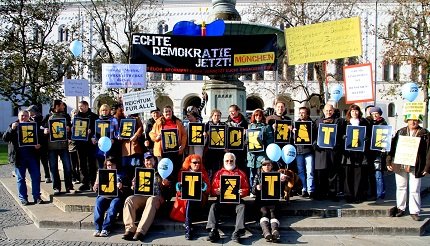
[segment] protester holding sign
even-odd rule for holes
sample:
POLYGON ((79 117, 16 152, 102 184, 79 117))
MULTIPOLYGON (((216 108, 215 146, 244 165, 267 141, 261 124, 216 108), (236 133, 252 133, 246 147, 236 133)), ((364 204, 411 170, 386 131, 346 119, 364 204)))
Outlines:
POLYGON ((245 212, 245 206, 244 202, 241 198, 248 196, 250 187, 248 181, 248 179, 245 173, 236 166, 236 156, 232 153, 225 153, 224 158, 224 166, 214 176, 211 188, 211 195, 217 197, 217 201, 211 205, 208 218, 206 229, 210 230, 207 240, 213 242, 218 241, 220 237, 218 229, 218 218, 220 213, 230 211, 236 211, 236 218, 235 229, 232 235, 231 239, 236 242, 239 242, 240 238, 245 234, 244 218, 245 212), (236 179, 232 182, 221 183, 222 177, 235 176, 239 178, 239 185, 236 181, 236 179), (222 197, 225 200, 229 199, 236 200, 236 197, 240 199, 240 203, 221 203, 222 197))
POLYGON ((342 164, 344 165, 345 175, 345 181, 344 192, 346 201, 349 202, 360 203, 366 199, 368 187, 368 166, 369 164, 367 160, 368 148, 368 144, 371 132, 369 127, 369 123, 363 116, 360 108, 358 105, 352 104, 346 114, 346 125, 357 126, 364 126, 365 136, 364 138, 360 138, 358 133, 360 129, 353 129, 354 133, 350 135, 345 135, 346 142, 352 142, 351 148, 359 145, 364 147, 364 151, 344 150, 343 155, 342 164))
POLYGON ((143 132, 143 125, 140 118, 137 114, 133 114, 122 120, 121 125, 119 137, 122 143, 122 172, 124 172, 128 175, 134 175, 134 167, 141 166, 141 158, 143 154, 143 150, 139 142, 139 138, 140 138, 143 132), (135 125, 133 130, 132 123, 136 124, 135 125), (127 120, 135 120, 132 122, 127 120))
POLYGON ((177 175, 182 163, 183 154, 186 147, 187 141, 187 133, 182 123, 173 113, 172 107, 168 105, 163 108, 163 116, 158 119, 152 129, 150 133, 150 137, 154 142, 154 154, 158 159, 159 162, 162 158, 169 158, 173 163, 173 170, 172 175, 168 176, 170 181, 176 182, 177 175), (177 130, 177 136, 173 136, 173 139, 162 135, 162 130, 169 130, 173 129, 177 130), (177 151, 167 152, 163 151, 163 145, 174 145, 178 149, 177 151), (177 139, 177 143, 174 139, 177 139))
MULTIPOLYGON (((26 179, 26 174, 27 168, 31 178, 32 195, 35 204, 42 204, 43 202, 40 196, 40 170, 37 151, 40 147, 40 143, 33 146, 20 146, 18 135, 24 133, 18 133, 18 127, 20 123, 29 122, 29 112, 21 110, 18 114, 18 120, 12 123, 8 128, 3 135, 3 141, 8 142, 8 151, 9 163, 15 166, 15 171, 17 182, 18 193, 21 204, 25 206, 29 204, 27 192, 26 179)), ((32 137, 37 137, 33 135, 32 137)))
POLYGON ((210 119, 205 125, 205 131, 204 135, 206 138, 206 145, 205 149, 204 158, 207 170, 209 173, 210 180, 213 176, 222 166, 222 160, 218 157, 224 155, 224 148, 210 148, 211 142, 218 142, 222 140, 223 147, 225 143, 225 135, 221 136, 216 132, 210 133, 210 126, 219 126, 224 127, 225 132, 225 122, 221 122, 221 118, 222 112, 218 109, 213 109, 211 112, 210 119), (211 135, 214 134, 214 136, 211 135), (215 138, 216 135, 216 140, 215 138))
MULTIPOLYGON (((127 197, 131 194, 130 189, 130 185, 128 180, 126 176, 118 174, 116 178, 117 180, 116 184, 118 191, 118 196, 111 197, 101 195, 97 196, 94 208, 94 219, 95 231, 93 234, 94 237, 107 237, 112 229, 113 224, 117 215, 123 207, 124 202, 127 197)), ((114 161, 113 157, 107 157, 104 165, 103 169, 113 170, 118 168, 114 161)), ((94 192, 98 190, 99 184, 109 184, 110 180, 100 180, 98 175, 93 187, 94 192)))
MULTIPOLYGON (((278 242, 280 239, 279 229, 280 223, 278 219, 277 213, 279 204, 279 200, 262 200, 261 194, 262 186, 264 181, 262 177, 262 172, 267 173, 273 171, 273 165, 271 160, 264 157, 261 161, 261 165, 255 178, 252 187, 252 192, 256 197, 256 203, 260 209, 262 216, 260 220, 260 225, 263 232, 263 236, 267 242, 278 242)), ((285 175, 281 175, 281 182, 285 181, 286 177, 285 175)), ((281 185, 276 188, 280 189, 282 185, 281 185)))
MULTIPOLYGON (((385 191, 384 170, 386 170, 386 151, 380 151, 370 150, 368 155, 369 171, 369 185, 370 195, 369 193, 370 199, 374 197, 377 201, 382 201, 385 197, 385 191)), ((378 125, 388 125, 386 121, 382 116, 383 113, 380 107, 371 107, 369 110, 370 117, 368 118, 370 123, 370 127, 378 125)))
POLYGON ((51 114, 46 116, 46 123, 44 133, 50 136, 50 139, 48 143, 48 155, 50 166, 51 176, 53 179, 53 183, 54 195, 59 195, 61 192, 61 180, 59 175, 58 162, 58 156, 62 160, 64 177, 66 193, 74 191, 71 172, 72 167, 68 150, 68 140, 71 124, 71 117, 65 110, 65 104, 60 100, 57 99, 52 102, 51 114))
MULTIPOLYGON (((186 154, 190 155, 191 154, 196 154, 200 156, 203 156, 204 148, 204 143, 201 144, 203 145, 198 145, 188 146, 187 149, 186 154)), ((187 118, 190 124, 191 123, 201 123, 200 117, 198 113, 194 111, 189 111, 191 112, 187 112, 187 118)), ((189 124, 185 127, 188 133, 190 128, 189 124)), ((192 138, 192 136, 188 136, 188 139, 192 138)), ((200 133, 203 134, 203 131, 200 133)))
POLYGON ((262 109, 255 109, 251 116, 250 124, 248 130, 253 129, 261 129, 259 136, 252 136, 249 134, 247 134, 248 142, 247 165, 249 169, 249 174, 250 184, 253 184, 253 180, 256 174, 257 174, 257 170, 261 167, 261 162, 265 156, 265 148, 271 143, 273 143, 273 128, 267 127, 265 118, 264 113, 262 109), (259 152, 252 151, 249 146, 260 146, 259 152))
MULTIPOLYGON (((110 113, 110 106, 106 104, 102 104, 99 110, 99 120, 96 120, 95 125, 95 134, 92 139, 93 144, 97 144, 99 139, 104 136, 110 138, 112 144, 118 140, 119 124, 117 118, 113 117, 110 113), (103 122, 108 122, 107 124, 103 122)), ((116 157, 115 153, 110 154, 113 152, 109 150, 105 152, 101 150, 99 146, 97 146, 96 156, 99 168, 103 168, 106 155, 107 156, 112 155, 116 157)))
MULTIPOLYGON (((314 142, 315 156, 315 170, 314 174, 315 190, 315 199, 319 200, 328 198, 334 201, 338 201, 337 194, 339 190, 338 186, 341 161, 341 154, 344 147, 343 144, 343 134, 335 134, 336 135, 329 139, 332 140, 336 143, 331 143, 335 147, 329 148, 322 148, 318 146, 317 141, 314 142)), ((315 127, 317 130, 320 124, 331 124, 338 128, 342 126, 343 120, 334 116, 334 107, 330 104, 326 104, 323 110, 324 116, 316 120, 315 127)), ((318 135, 318 138, 323 138, 326 136, 318 135)), ((332 131, 325 133, 328 134, 334 134, 332 131)))
POLYGON ((147 120, 144 129, 144 134, 145 132, 144 139, 144 145, 147 149, 148 151, 152 151, 152 150, 154 146, 154 141, 152 141, 150 136, 149 134, 153 127, 157 119, 161 117, 161 113, 159 108, 158 107, 154 110, 150 110, 151 118, 147 120))
POLYGON ((428 152, 430 141, 429 131, 423 128, 418 124, 422 122, 422 115, 408 114, 405 117, 405 122, 408 125, 398 130, 392 142, 391 149, 387 157, 387 170, 395 172, 396 186, 396 209, 391 216, 400 217, 405 214, 406 202, 409 201, 409 213, 413 220, 417 221, 421 220, 420 216, 421 206, 421 199, 420 195, 421 179, 430 172, 430 162, 428 152), (410 147, 405 145, 409 142, 413 142, 417 139, 418 145, 411 144, 416 149, 402 156, 398 156, 397 152, 403 148, 410 147), (407 140, 403 142, 402 146, 399 140, 402 136, 406 136, 407 140))
MULTIPOLYGON (((245 129, 245 131, 248 127, 248 121, 244 115, 240 113, 241 109, 236 105, 234 104, 229 106, 228 111, 229 111, 229 115, 225 123, 229 127, 241 127, 245 129)), ((237 161, 236 163, 238 167, 239 168, 247 173, 248 173, 248 171, 246 163, 246 151, 245 149, 242 149, 238 150, 227 150, 236 155, 236 159, 237 161)), ((244 139, 241 140, 244 141, 244 139)))
POLYGON ((27 108, 27 110, 29 113, 31 122, 36 122, 38 125, 38 129, 42 129, 42 133, 39 137, 40 142, 39 142, 41 146, 39 150, 39 155, 40 161, 44 169, 45 183, 52 183, 52 180, 50 176, 47 145, 48 145, 48 139, 43 133, 43 117, 41 113, 39 108, 35 105, 32 105, 27 108))
MULTIPOLYGON (((312 197, 315 190, 314 181, 314 170, 315 166, 314 159, 314 150, 312 145, 305 145, 300 142, 296 142, 296 146, 297 152, 296 159, 298 174, 302 184, 301 197, 312 197)), ((296 139, 301 138, 308 138, 312 143, 315 139, 315 135, 311 132, 315 130, 311 127, 307 129, 294 129, 295 135, 297 136, 296 139), (301 136, 304 135, 305 137, 301 136)), ((313 121, 310 117, 310 109, 307 107, 299 107, 299 117, 296 122, 301 122, 306 121, 313 125, 313 121)))
MULTIPOLYGON (((143 240, 151 225, 155 217, 157 211, 164 202, 163 193, 164 195, 164 189, 170 185, 170 182, 166 179, 162 179, 158 172, 155 172, 154 180, 152 180, 152 184, 154 192, 154 195, 150 196, 136 195, 129 196, 124 203, 123 214, 123 220, 125 227, 125 232, 121 239, 130 240, 143 240), (135 222, 137 218, 136 211, 142 211, 142 215, 137 227, 136 228, 135 222)), ((155 160, 153 155, 149 152, 144 154, 144 164, 145 168, 155 168, 155 160)), ((132 182, 132 186, 135 190, 135 178, 132 182)))
MULTIPOLYGON (((78 106, 79 111, 76 115, 76 118, 84 119, 88 119, 89 123, 87 133, 87 140, 77 141, 75 140, 79 158, 80 172, 82 178, 81 185, 78 189, 81 191, 91 190, 96 178, 97 170, 96 156, 95 156, 97 148, 95 146, 91 141, 95 133, 95 122, 98 118, 98 115, 92 112, 87 101, 79 101, 78 106)), ((74 125, 75 129, 78 126, 74 125)))
MULTIPOLYGON (((188 240, 192 239, 192 223, 198 214, 207 202, 210 191, 210 183, 208 175, 206 171, 200 155, 192 154, 186 157, 178 176, 178 182, 181 184, 186 181, 182 180, 182 172, 201 172, 201 176, 202 178, 201 182, 202 184, 201 188, 203 192, 201 201, 189 200, 184 202, 180 202, 183 199, 179 198, 181 193, 178 189, 176 199, 180 199, 178 203, 185 205, 185 208, 178 207, 173 209, 178 210, 184 209, 185 213, 185 238, 188 240)), ((184 188, 183 184, 181 188, 184 188)), ((200 190, 200 187, 196 188, 200 190)))

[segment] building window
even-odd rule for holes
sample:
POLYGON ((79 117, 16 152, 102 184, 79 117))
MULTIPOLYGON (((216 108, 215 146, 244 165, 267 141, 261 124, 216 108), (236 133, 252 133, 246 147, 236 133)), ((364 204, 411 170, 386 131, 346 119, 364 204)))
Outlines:
POLYGON ((173 73, 166 73, 165 76, 165 80, 168 81, 172 81, 173 79, 173 73))
POLYGON ((158 34, 163 34, 167 32, 168 30, 168 26, 165 21, 160 21, 158 24, 157 30, 158 28, 158 34))
POLYGON ((160 81, 161 79, 161 73, 156 73, 154 72, 150 74, 150 80, 153 81, 160 81))
POLYGON ((393 22, 395 21, 391 21, 388 25, 387 27, 388 33, 388 38, 397 38, 398 36, 398 25, 393 22))
POLYGON ((186 80, 187 81, 191 80, 191 75, 189 74, 184 74, 183 76, 183 80, 186 80))
POLYGON ((203 75, 196 75, 195 78, 195 80, 203 80, 203 75))
POLYGON ((384 62, 383 67, 383 80, 388 82, 389 80, 390 82, 390 66, 389 62, 385 61, 387 62, 384 62))
POLYGON ((399 81, 400 79, 400 65, 398 64, 394 64, 393 67, 393 80, 395 81, 399 81))
POLYGON ((293 64, 292 66, 288 66, 287 69, 286 79, 289 81, 294 81, 295 79, 295 67, 293 64))
POLYGON ((69 33, 69 29, 64 25, 61 25, 58 30, 58 41, 60 42, 64 42, 69 41, 70 37, 69 33))
POLYGON ((395 117, 396 113, 395 110, 395 104, 393 103, 389 103, 388 108, 388 117, 395 117))

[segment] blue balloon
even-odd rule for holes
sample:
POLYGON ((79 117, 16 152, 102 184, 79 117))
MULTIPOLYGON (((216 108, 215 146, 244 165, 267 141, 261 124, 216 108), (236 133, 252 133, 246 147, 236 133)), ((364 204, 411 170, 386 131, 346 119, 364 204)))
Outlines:
POLYGON ((158 164, 158 172, 163 179, 165 179, 172 173, 173 169, 173 165, 172 161, 168 158, 162 158, 158 164))
POLYGON ((338 102, 341 98, 343 95, 343 87, 339 84, 335 84, 337 85, 332 86, 330 91, 331 97, 331 99, 335 101, 336 102, 338 102))
POLYGON ((282 152, 280 147, 276 144, 274 143, 272 143, 267 146, 266 151, 267 157, 271 160, 277 162, 281 157, 282 152))
POLYGON ((82 42, 78 40, 75 40, 70 43, 70 50, 75 57, 79 57, 82 54, 83 50, 83 44, 82 42))
POLYGON ((287 144, 282 149, 282 157, 283 161, 287 164, 291 163, 296 157, 296 149, 293 145, 287 144))
POLYGON ((105 152, 105 153, 109 151, 112 145, 112 143, 110 139, 108 137, 104 136, 102 137, 98 140, 98 146, 101 151, 105 152))
POLYGON ((413 101, 417 98, 419 91, 418 85, 414 83, 407 83, 402 86, 402 95, 407 101, 411 102, 413 101))

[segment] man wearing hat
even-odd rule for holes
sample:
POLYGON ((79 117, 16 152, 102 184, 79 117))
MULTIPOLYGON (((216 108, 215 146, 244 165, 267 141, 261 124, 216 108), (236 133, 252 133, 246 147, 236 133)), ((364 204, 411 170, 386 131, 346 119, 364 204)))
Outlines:
POLYGON ((149 133, 152 129, 157 119, 161 117, 161 113, 159 108, 158 107, 155 109, 150 111, 151 117, 152 118, 148 119, 145 125, 144 136, 144 143, 145 147, 149 150, 152 150, 154 145, 154 143, 151 139, 149 135, 149 133))
MULTIPOLYGON (((157 211, 164 202, 163 194, 165 187, 169 186, 169 181, 161 177, 155 169, 155 175, 153 184, 154 190, 154 195, 150 196, 134 195, 128 197, 124 203, 123 214, 123 220, 125 227, 125 232, 121 239, 127 240, 142 241, 153 222, 157 211), (137 227, 135 223, 137 215, 137 211, 142 211, 142 215, 137 227)), ((155 157, 149 152, 144 153, 144 168, 155 168, 155 157)), ((132 186, 134 189, 136 176, 132 181, 132 186)))
POLYGON ((417 221, 421 220, 420 216, 421 204, 420 192, 421 182, 421 178, 428 174, 430 171, 430 162, 427 158, 427 151, 429 147, 429 131, 423 128, 418 124, 422 122, 422 115, 418 114, 405 114, 405 122, 408 125, 398 130, 392 142, 391 149, 387 157, 387 170, 395 172, 396 188, 396 209, 391 216, 398 217, 402 217, 405 213, 407 199, 409 202, 409 213, 413 220, 417 221), (399 136, 407 136, 421 139, 417 150, 417 156, 415 162, 408 165, 398 164, 394 163, 396 151, 397 148, 401 148, 403 147, 398 145, 399 136))

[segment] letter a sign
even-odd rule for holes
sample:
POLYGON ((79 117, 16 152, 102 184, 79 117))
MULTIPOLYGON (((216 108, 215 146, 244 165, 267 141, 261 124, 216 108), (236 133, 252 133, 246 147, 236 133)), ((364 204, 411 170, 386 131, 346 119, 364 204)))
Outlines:
POLYGON ((230 203, 239 204, 240 202, 240 196, 239 192, 240 186, 240 176, 236 175, 221 175, 220 182, 220 202, 223 203, 230 203))
POLYGON ((101 196, 114 197, 118 196, 118 192, 117 183, 118 182, 117 177, 117 170, 115 169, 99 169, 98 172, 99 179, 98 190, 98 195, 101 196))
POLYGON ((294 127, 296 130, 294 136, 294 143, 297 145, 312 145, 312 121, 297 121, 295 122, 294 123, 294 127))
POLYGON ((334 148, 336 144, 337 124, 326 124, 320 123, 318 128, 318 132, 317 145, 321 148, 334 148))
POLYGON ((154 186, 155 170, 151 168, 136 168, 135 171, 135 181, 134 194, 137 195, 151 196, 154 195, 154 186))
POLYGON ((181 187, 181 198, 184 200, 188 200, 201 201, 202 197, 202 173, 200 172, 182 172, 181 175, 182 184, 181 187))
POLYGON ((261 189, 261 200, 279 200, 281 197, 281 186, 280 173, 278 172, 262 172, 261 189))

